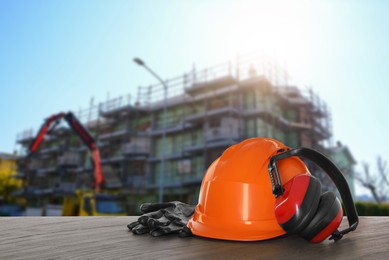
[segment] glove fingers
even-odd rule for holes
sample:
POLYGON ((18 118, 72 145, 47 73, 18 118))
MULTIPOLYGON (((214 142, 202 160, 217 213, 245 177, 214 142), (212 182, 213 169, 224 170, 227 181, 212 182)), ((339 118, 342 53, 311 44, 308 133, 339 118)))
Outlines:
POLYGON ((180 214, 176 214, 168 212, 167 211, 164 215, 164 216, 176 225, 181 227, 186 226, 187 222, 188 222, 188 218, 185 217, 180 214))
POLYGON ((133 233, 138 235, 147 233, 151 230, 147 227, 149 226, 145 226, 141 224, 138 225, 132 228, 132 231, 133 233))
POLYGON ((179 231, 179 237, 183 238, 193 236, 193 234, 189 228, 185 226, 179 231))
POLYGON ((178 203, 175 207, 170 207, 166 209, 164 209, 165 213, 164 216, 172 221, 176 222, 176 223, 180 222, 182 226, 186 225, 189 220, 189 218, 193 215, 195 208, 195 206, 182 203, 178 203))
POLYGON ((163 216, 161 218, 157 219, 149 219, 147 223, 150 230, 156 229, 157 228, 161 226, 166 226, 170 224, 171 222, 171 221, 163 216))
POLYGON ((138 218, 139 223, 143 224, 144 225, 148 225, 148 220, 151 219, 158 219, 162 217, 164 213, 164 212, 160 210, 160 211, 153 212, 147 213, 138 218))
POLYGON ((152 231, 150 231, 150 235, 154 236, 152 237, 157 237, 165 234, 165 232, 159 228, 157 229, 156 229, 152 231))
POLYGON ((194 205, 190 205, 176 201, 171 202, 157 203, 145 203, 141 205, 141 210, 144 214, 138 218, 138 221, 128 224, 128 228, 131 229, 134 234, 143 234, 149 232, 153 236, 160 236, 165 234, 176 233, 180 233, 180 237, 190 236, 191 234, 190 230, 186 226, 189 219, 193 214, 196 206, 194 205))
POLYGON ((164 217, 170 220, 171 221, 175 221, 180 220, 180 218, 178 214, 176 213, 171 212, 167 210, 166 211, 164 215, 164 217))
POLYGON ((136 226, 140 224, 139 221, 135 221, 135 222, 130 223, 126 226, 131 230, 136 226))
POLYGON ((178 233, 182 228, 182 227, 175 224, 176 223, 172 223, 166 226, 159 226, 159 227, 155 229, 150 231, 150 234, 155 237, 160 236, 166 234, 178 233))
POLYGON ((164 202, 162 203, 145 203, 140 206, 140 210, 144 213, 147 213, 157 211, 161 209, 169 207, 175 205, 170 202, 164 202))

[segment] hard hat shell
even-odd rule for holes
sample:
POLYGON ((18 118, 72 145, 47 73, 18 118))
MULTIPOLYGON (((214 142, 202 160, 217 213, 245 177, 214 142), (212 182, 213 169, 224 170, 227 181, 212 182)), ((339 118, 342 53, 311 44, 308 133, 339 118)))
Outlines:
MULTIPOLYGON (((278 225, 274 211, 276 199, 272 193, 272 188, 268 170, 269 159, 282 150, 290 148, 276 140, 268 138, 251 138, 230 147, 217 159, 209 166, 202 182, 199 196, 199 200, 194 213, 187 226, 195 235, 212 238, 231 240, 251 241, 268 239, 285 234, 282 228, 278 225)), ((282 183, 285 183, 298 174, 310 174, 305 164, 298 157, 291 157, 278 162, 278 167, 281 177, 282 183)))

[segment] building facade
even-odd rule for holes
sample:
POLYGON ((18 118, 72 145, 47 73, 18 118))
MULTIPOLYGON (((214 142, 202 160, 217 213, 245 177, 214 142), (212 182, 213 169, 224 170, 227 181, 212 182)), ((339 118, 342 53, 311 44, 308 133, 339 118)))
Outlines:
MULTIPOLYGON (((79 112, 79 117, 97 140, 101 155, 106 189, 115 189, 126 196, 129 213, 134 215, 142 202, 157 201, 160 182, 161 163, 164 163, 163 189, 164 201, 178 200, 189 203, 196 203, 201 181, 208 166, 229 146, 251 137, 269 137, 277 139, 291 147, 305 146, 316 149, 326 154, 330 153, 332 132, 331 119, 325 103, 310 89, 302 89, 288 84, 286 73, 274 64, 254 56, 238 58, 236 62, 229 62, 200 71, 195 69, 183 75, 166 81, 167 89, 159 84, 138 88, 137 98, 133 100, 130 96, 111 99, 79 112), (164 122, 164 106, 166 106, 166 118, 164 122)), ((43 208, 52 204, 61 204, 61 196, 55 196, 58 190, 73 192, 78 189, 88 187, 93 180, 93 171, 89 153, 77 136, 67 128, 60 126, 47 137, 38 152, 28 160, 22 155, 19 160, 19 177, 24 180, 24 189, 18 194, 27 197, 31 207, 43 208)), ((25 151, 33 137, 33 131, 19 134, 17 141, 25 151)), ((312 172, 319 177, 324 175, 312 165, 312 172)), ((323 184, 330 190, 331 185, 323 184)))

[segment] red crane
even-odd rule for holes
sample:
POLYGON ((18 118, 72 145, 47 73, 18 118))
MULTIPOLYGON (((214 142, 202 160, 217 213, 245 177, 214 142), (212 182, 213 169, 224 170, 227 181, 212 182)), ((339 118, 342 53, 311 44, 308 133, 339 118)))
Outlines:
POLYGON ((46 134, 52 132, 55 128, 61 121, 63 119, 68 123, 70 127, 80 138, 89 149, 92 155, 94 167, 94 180, 95 192, 99 194, 104 179, 101 165, 100 154, 98 148, 94 139, 91 135, 83 126, 80 122, 72 112, 62 113, 55 114, 46 119, 44 123, 41 127, 37 135, 29 147, 28 152, 28 157, 37 151, 46 134))

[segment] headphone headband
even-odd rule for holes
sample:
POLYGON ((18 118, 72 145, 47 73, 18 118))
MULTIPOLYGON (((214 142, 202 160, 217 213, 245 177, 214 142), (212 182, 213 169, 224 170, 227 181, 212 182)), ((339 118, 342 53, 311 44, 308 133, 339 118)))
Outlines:
POLYGON ((306 148, 296 148, 283 152, 271 157, 269 162, 268 169, 272 185, 273 194, 277 197, 283 194, 284 190, 283 191, 280 175, 277 166, 277 161, 293 156, 301 157, 310 160, 320 167, 332 180, 339 191, 343 202, 349 224, 349 228, 333 234, 332 239, 338 240, 345 234, 356 229, 359 220, 349 187, 346 180, 340 170, 336 167, 334 163, 321 153, 312 149, 306 148))

